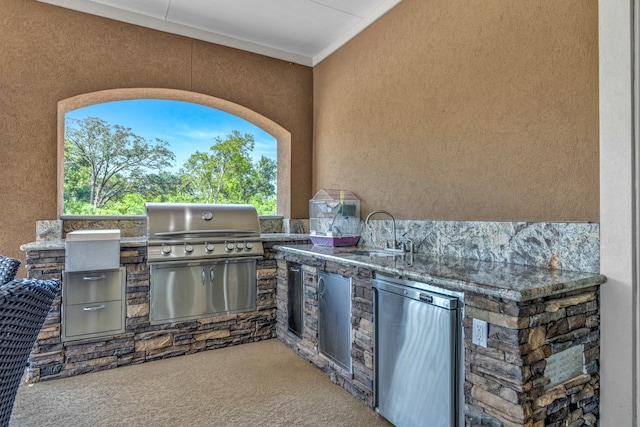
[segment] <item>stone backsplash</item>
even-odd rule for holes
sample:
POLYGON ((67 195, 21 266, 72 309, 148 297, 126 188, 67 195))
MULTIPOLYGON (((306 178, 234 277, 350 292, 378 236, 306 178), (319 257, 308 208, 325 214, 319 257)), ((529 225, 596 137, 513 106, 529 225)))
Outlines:
MULTIPOLYGON (((395 222, 397 243, 401 245, 412 239, 415 253, 441 258, 461 258, 502 263, 507 263, 595 273, 599 273, 599 225, 591 223, 467 221, 399 220, 395 222)), ((137 237, 146 235, 146 217, 71 217, 56 221, 37 221, 37 241, 53 240, 64 238, 68 232, 79 229, 98 229, 113 228, 120 229, 122 237, 137 237)), ((385 247, 392 238, 392 221, 385 219, 372 220, 367 224, 362 223, 361 234, 358 246, 385 247)), ((279 217, 260 217, 261 233, 283 233, 304 234, 309 232, 309 219, 290 219, 279 217)))
MULTIPOLYGON (((591 223, 498 222, 482 221, 426 221, 400 220, 396 223, 396 236, 400 245, 408 239, 414 240, 414 252, 440 258, 457 258, 474 259, 499 263, 508 263, 595 273, 599 273, 599 225, 591 223)), ((392 224, 390 220, 373 220, 363 227, 359 245, 377 247, 384 247, 392 235, 392 224)))
MULTIPOLYGON (((36 220, 36 241, 48 241, 64 239, 67 233, 75 230, 94 229, 121 229, 121 237, 140 237, 146 235, 146 216, 126 216, 120 217, 114 216, 94 217, 86 216, 69 217, 58 220, 36 220)), ((260 222, 261 232, 267 234, 275 233, 298 234, 308 234, 309 226, 309 219, 289 219, 276 216, 265 216, 259 218, 260 222)))

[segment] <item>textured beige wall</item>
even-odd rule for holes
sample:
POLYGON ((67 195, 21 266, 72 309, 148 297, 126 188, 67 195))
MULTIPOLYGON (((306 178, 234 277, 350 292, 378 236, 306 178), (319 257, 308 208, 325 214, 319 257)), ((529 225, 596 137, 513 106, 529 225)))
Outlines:
POLYGON ((363 215, 373 209, 386 208, 401 218, 598 221, 598 83, 597 2, 593 0, 490 0, 479 2, 432 0, 406 0, 312 70, 269 58, 25 0, 2 0, 0 23, 0 254, 22 257, 19 246, 35 239, 35 220, 56 218, 56 103, 65 98, 105 89, 145 87, 169 88, 206 93, 251 108, 292 132, 292 184, 291 217, 306 217, 309 198, 320 188, 339 187, 355 191, 363 200, 363 215))
POLYGON ((56 218, 56 114, 58 101, 82 94, 108 89, 145 87, 177 89, 204 93, 242 105, 272 120, 291 132, 291 158, 292 196, 290 210, 291 218, 308 217, 308 201, 311 195, 312 95, 312 72, 311 68, 211 44, 80 13, 30 0, 1 0, 0 21, 0 207, 0 254, 24 259, 19 245, 35 240, 35 220, 56 218))
POLYGON ((354 191, 362 200, 362 216, 374 209, 387 209, 400 218, 433 219, 569 221, 599 221, 598 142, 598 17, 596 0, 491 0, 474 2, 453 0, 405 0, 333 55, 314 67, 314 125, 313 190, 336 186, 354 191))

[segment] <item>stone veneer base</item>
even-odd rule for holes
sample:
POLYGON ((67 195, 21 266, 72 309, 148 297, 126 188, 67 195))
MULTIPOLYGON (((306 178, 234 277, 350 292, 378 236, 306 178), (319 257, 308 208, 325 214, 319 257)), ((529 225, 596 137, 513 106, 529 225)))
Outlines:
MULTIPOLYGON (((26 381, 32 383, 164 358, 266 339, 275 338, 276 308, 276 264, 271 243, 265 241, 265 257, 257 262, 257 307, 255 311, 214 316, 186 322, 151 325, 149 321, 149 269, 146 263, 146 246, 121 248, 121 265, 126 268, 125 316, 126 322, 125 333, 116 335, 68 342, 61 342, 61 297, 57 298, 36 342, 30 358, 26 381)), ((28 250, 26 267, 30 278, 62 278, 65 258, 65 250, 28 250)))

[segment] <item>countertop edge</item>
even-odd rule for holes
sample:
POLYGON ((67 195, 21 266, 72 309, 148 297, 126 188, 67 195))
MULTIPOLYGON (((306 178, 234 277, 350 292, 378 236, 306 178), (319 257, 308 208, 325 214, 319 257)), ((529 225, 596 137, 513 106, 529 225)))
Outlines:
MULTIPOLYGON (((24 252, 36 250, 59 250, 65 248, 65 239, 58 239, 56 240, 45 240, 26 243, 20 246, 20 250, 24 252)), ((261 235, 263 242, 284 242, 299 241, 304 242, 309 241, 309 234, 279 233, 265 233, 261 235)), ((132 247, 147 246, 147 239, 143 236, 138 236, 134 237, 120 237, 120 243, 122 247, 132 247)))

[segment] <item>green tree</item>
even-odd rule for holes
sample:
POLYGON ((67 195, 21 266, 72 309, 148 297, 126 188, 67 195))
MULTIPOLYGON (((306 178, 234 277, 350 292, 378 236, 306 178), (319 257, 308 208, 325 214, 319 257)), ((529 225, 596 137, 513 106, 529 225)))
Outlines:
POLYGON ((267 199, 271 197, 275 197, 276 192, 275 183, 277 171, 277 164, 275 160, 262 156, 253 170, 253 175, 251 180, 250 189, 251 195, 257 195, 263 198, 267 199))
POLYGON ((65 213, 78 213, 77 208, 78 204, 83 202, 88 203, 90 196, 90 181, 89 168, 83 166, 81 162, 75 161, 71 148, 71 144, 65 144, 64 151, 65 158, 64 187, 65 213), (71 212, 67 211, 67 205, 77 207, 71 212))
POLYGON ((241 135, 239 131, 234 130, 225 140, 219 137, 215 139, 216 143, 210 147, 210 153, 197 152, 190 156, 183 168, 183 179, 186 187, 190 188, 201 201, 207 203, 220 203, 244 200, 244 186, 252 169, 250 154, 254 147, 253 136, 249 134, 241 135))
POLYGON ((249 134, 242 135, 239 131, 235 130, 224 139, 218 137, 210 148, 209 152, 196 152, 187 160, 182 169, 183 187, 184 192, 191 194, 200 202, 209 203, 249 203, 254 205, 260 214, 270 214, 275 213, 275 190, 276 162, 263 156, 254 166, 252 162, 251 155, 255 145, 253 136, 249 134))
POLYGON ((92 116, 81 120, 74 120, 65 126, 65 199, 87 202, 95 209, 101 208, 111 201, 116 201, 125 194, 136 191, 150 170, 155 170, 170 166, 175 158, 174 153, 167 148, 168 143, 159 139, 151 142, 131 132, 131 129, 118 125, 111 125, 103 120, 92 116), (70 188, 67 195, 67 184, 70 188), (83 200, 88 196, 88 200, 83 200))
POLYGON ((143 176, 136 186, 136 190, 146 201, 163 202, 169 201, 171 199, 182 195, 181 190, 181 179, 179 175, 165 171, 157 173, 151 173, 143 176))

